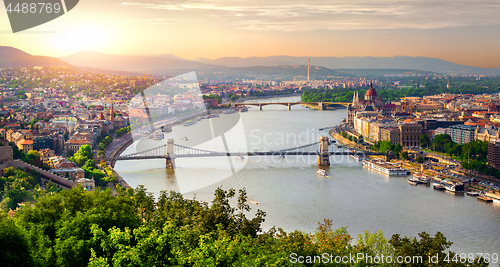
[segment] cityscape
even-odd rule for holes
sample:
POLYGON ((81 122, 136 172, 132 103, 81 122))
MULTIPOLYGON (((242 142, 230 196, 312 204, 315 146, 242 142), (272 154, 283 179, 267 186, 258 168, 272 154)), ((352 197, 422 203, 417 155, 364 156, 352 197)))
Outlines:
POLYGON ((500 59, 494 48, 500 41, 494 33, 498 29, 497 4, 488 2, 439 3, 339 3, 279 1, 275 3, 181 1, 177 4, 148 1, 142 3, 109 1, 94 15, 103 27, 82 23, 97 4, 69 2, 64 5, 65 15, 19 33, 3 12, 0 26, 0 94, 0 256, 7 266, 453 266, 500 266, 500 59), (452 47, 453 40, 465 34, 484 39, 478 44, 465 41, 452 47), (197 42, 205 40, 206 48, 192 42, 192 27, 198 27, 197 42), (396 37, 425 40, 419 45, 402 42, 396 37), (344 44, 335 44, 335 36, 344 37, 344 44), (114 14, 115 22, 105 18, 104 13, 114 14), (65 24, 81 27, 70 32, 65 24), (180 33, 164 26, 177 25, 180 33), (297 32, 316 44, 304 42, 297 32), (221 35, 220 29, 239 38, 221 35), (442 18, 435 18, 436 10, 442 10, 442 18), (279 45, 294 39, 287 48, 279 45), (137 43, 141 37, 151 43, 137 43))

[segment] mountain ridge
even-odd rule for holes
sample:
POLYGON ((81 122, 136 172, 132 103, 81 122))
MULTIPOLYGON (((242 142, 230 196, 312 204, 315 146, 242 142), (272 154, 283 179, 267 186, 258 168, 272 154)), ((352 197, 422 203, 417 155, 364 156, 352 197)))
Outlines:
POLYGON ((62 66, 71 67, 71 64, 61 60, 53 57, 32 55, 21 50, 13 47, 7 46, 0 46, 0 68, 9 67, 24 67, 47 66, 62 66))
POLYGON ((255 57, 249 57, 245 58, 237 57, 224 57, 212 60, 204 58, 198 58, 194 60, 208 64, 212 64, 230 67, 269 66, 284 65, 303 65, 307 64, 307 59, 311 59, 311 65, 324 67, 332 69, 410 69, 435 72, 446 74, 451 73, 462 74, 500 74, 498 70, 458 64, 436 58, 419 56, 415 57, 398 55, 393 57, 374 57, 370 56, 360 57, 305 57, 283 56, 255 57))

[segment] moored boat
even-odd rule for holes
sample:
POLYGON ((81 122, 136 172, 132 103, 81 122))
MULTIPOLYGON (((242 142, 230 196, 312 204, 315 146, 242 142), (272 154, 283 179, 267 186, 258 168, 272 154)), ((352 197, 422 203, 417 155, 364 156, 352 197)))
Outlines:
POLYGON ((224 112, 226 114, 231 114, 236 113, 236 111, 231 109, 224 112))
POLYGON ((236 159, 239 160, 244 160, 246 159, 242 156, 237 156, 236 159))
POLYGON ((407 180, 410 185, 417 185, 421 183, 417 178, 410 178, 408 179, 407 180))
POLYGON ((445 183, 444 186, 447 191, 454 192, 463 192, 464 190, 464 185, 459 183, 454 184, 449 182, 447 183, 445 183))
POLYGON ((419 182, 423 184, 430 185, 430 178, 425 175, 421 173, 415 173, 417 174, 413 174, 413 175, 419 182))
POLYGON ((181 137, 181 140, 186 141, 188 141, 188 138, 184 136, 185 137, 181 137))
POLYGON ((477 191, 470 191, 466 193, 468 196, 476 197, 480 195, 481 194, 477 191))
POLYGON ((437 183, 435 182, 431 185, 433 185, 433 189, 438 190, 445 190, 445 188, 441 183, 437 183))
POLYGON ((395 166, 389 163, 384 162, 379 160, 363 160, 363 166, 390 176, 402 176, 409 175, 411 174, 409 170, 395 166))
POLYGON ((481 194, 476 198, 480 201, 484 201, 483 202, 489 203, 493 202, 493 199, 484 195, 485 194, 481 194))

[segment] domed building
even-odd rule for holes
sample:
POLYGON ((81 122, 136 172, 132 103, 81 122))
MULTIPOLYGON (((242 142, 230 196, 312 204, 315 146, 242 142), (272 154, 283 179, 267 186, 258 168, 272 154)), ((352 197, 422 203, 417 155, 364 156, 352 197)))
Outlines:
POLYGON ((348 117, 347 122, 352 125, 355 114, 359 111, 374 110, 379 110, 382 106, 382 101, 380 97, 379 98, 376 91, 373 87, 371 82, 370 84, 370 88, 366 91, 365 95, 364 100, 359 100, 359 96, 357 91, 354 92, 353 100, 352 104, 349 104, 347 111, 348 117))
POLYGON ((366 92, 365 95, 365 101, 372 101, 376 99, 378 99, 377 96, 377 92, 376 94, 375 88, 374 90, 371 84, 370 87, 366 92))
POLYGON ((353 102, 352 104, 353 108, 361 108, 363 109, 367 107, 367 106, 371 106, 375 109, 379 109, 382 105, 382 101, 380 97, 379 98, 376 91, 373 87, 371 82, 370 84, 370 88, 366 91, 365 95, 364 100, 359 100, 358 92, 357 91, 354 93, 353 102))

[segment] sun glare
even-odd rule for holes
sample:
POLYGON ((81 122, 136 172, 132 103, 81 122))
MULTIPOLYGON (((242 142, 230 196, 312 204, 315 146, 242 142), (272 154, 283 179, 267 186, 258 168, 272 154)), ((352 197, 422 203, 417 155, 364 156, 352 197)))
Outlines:
POLYGON ((64 53, 70 53, 77 52, 85 50, 97 49, 103 46, 108 42, 110 38, 109 33, 105 30, 101 28, 95 27, 88 27, 82 28, 70 29, 56 33, 56 34, 52 40, 52 44, 59 52, 64 53))

